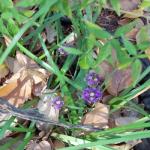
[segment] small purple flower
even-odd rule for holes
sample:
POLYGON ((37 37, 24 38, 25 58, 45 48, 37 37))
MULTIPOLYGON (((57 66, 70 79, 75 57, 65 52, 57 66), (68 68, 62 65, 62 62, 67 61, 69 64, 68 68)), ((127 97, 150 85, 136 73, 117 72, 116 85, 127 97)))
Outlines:
POLYGON ((67 56, 69 54, 61 47, 57 49, 58 53, 62 56, 67 56))
POLYGON ((59 110, 63 107, 64 103, 64 102, 60 96, 56 96, 58 97, 54 97, 52 101, 52 105, 56 108, 54 109, 59 109, 59 110))
POLYGON ((102 98, 102 92, 97 88, 88 87, 84 89, 82 93, 82 97, 85 101, 89 103, 89 104, 94 103, 98 101, 102 98))
POLYGON ((92 86, 90 87, 97 86, 101 81, 99 75, 93 71, 90 71, 86 76, 85 80, 86 80, 88 86, 92 86))

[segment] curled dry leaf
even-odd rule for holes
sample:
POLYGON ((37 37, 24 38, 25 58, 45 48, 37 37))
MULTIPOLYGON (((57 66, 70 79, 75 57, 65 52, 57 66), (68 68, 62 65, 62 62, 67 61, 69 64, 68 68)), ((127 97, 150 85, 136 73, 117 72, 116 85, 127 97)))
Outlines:
POLYGON ((109 110, 108 106, 101 103, 97 103, 95 107, 92 111, 88 113, 83 117, 82 122, 84 125, 91 125, 97 128, 106 128, 108 124, 109 114, 109 110))
POLYGON ((11 64, 18 64, 17 68, 16 68, 12 65, 10 65, 10 62, 14 60, 12 59, 8 64, 8 60, 7 63, 7 64, 11 71, 12 70, 14 74, 10 79, 6 81, 2 87, 0 87, 0 97, 2 97, 6 99, 12 104, 18 107, 19 105, 23 104, 26 100, 31 98, 32 94, 36 96, 40 95, 41 91, 46 85, 46 81, 49 75, 49 73, 45 70, 41 68, 33 61, 26 56, 19 52, 18 51, 16 55, 17 61, 13 61, 15 62, 11 64))

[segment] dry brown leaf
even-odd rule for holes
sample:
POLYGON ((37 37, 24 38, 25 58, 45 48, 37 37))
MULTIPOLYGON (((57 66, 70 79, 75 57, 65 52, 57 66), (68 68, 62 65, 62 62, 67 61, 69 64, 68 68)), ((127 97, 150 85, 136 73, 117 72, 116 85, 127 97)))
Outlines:
POLYGON ((2 77, 3 79, 9 72, 9 70, 6 64, 1 64, 0 67, 0 81, 2 77))
POLYGON ((108 124, 109 114, 109 110, 108 106, 101 103, 97 103, 95 107, 92 111, 88 113, 83 117, 82 122, 84 125, 91 125, 97 128, 106 128, 108 124))
POLYGON ((136 40, 136 36, 139 30, 140 29, 135 28, 133 29, 129 32, 126 34, 126 37, 132 41, 135 41, 136 40))
POLYGON ((11 40, 8 36, 4 35, 3 38, 4 36, 4 40, 7 47, 8 47, 11 42, 11 40))
MULTIPOLYGON (((107 61, 103 61, 100 65, 99 68, 100 66, 100 74, 99 72, 100 77, 104 78, 106 82, 105 82, 107 89, 107 90, 110 94, 114 96, 118 95, 119 92, 128 87, 129 87, 132 82, 132 74, 131 70, 132 71, 130 67, 129 67, 125 69, 120 70, 118 69, 114 70, 113 66, 108 62, 107 61)), ((114 59, 114 64, 118 61, 116 60, 115 52, 114 54, 112 50, 112 55, 114 59)))
POLYGON ((139 119, 137 117, 133 117, 131 116, 129 117, 119 117, 115 119, 115 122, 116 126, 120 126, 130 124, 128 123, 133 123, 135 121, 139 119))
MULTIPOLYGON (((17 68, 18 69, 14 69, 14 65, 10 66, 9 63, 7 63, 10 68, 11 66, 11 70, 16 73, 8 80, 6 82, 0 89, 0 97, 2 97, 6 99, 12 104, 18 107, 19 106, 25 102, 26 100, 31 98, 32 94, 36 96, 40 95, 41 91, 46 85, 46 81, 49 75, 49 73, 45 70, 41 68, 33 61, 26 56, 19 52, 18 51, 16 55, 17 59, 17 63, 15 60, 13 64, 19 64, 17 68)), ((12 62, 13 62, 13 60, 9 61, 12 62)))
POLYGON ((110 74, 110 77, 109 75, 107 79, 106 79, 108 82, 106 86, 107 86, 107 91, 112 95, 117 96, 119 92, 126 88, 130 86, 132 82, 132 79, 131 68, 126 68, 128 69, 121 70, 117 70, 110 74))
POLYGON ((113 67, 109 62, 105 61, 104 61, 100 64, 99 69, 100 67, 100 74, 99 72, 100 77, 105 78, 109 73, 113 71, 113 67))
POLYGON ((139 31, 141 28, 142 26, 143 28, 144 24, 142 20, 140 19, 135 20, 137 21, 137 23, 135 27, 136 28, 134 28, 124 36, 128 37, 127 38, 133 41, 136 41, 136 36, 139 31))
POLYGON ((120 0, 121 9, 127 11, 131 11, 137 9, 139 4, 140 4, 141 0, 120 0))
POLYGON ((58 149, 66 147, 65 146, 65 144, 61 141, 59 140, 55 140, 53 143, 55 149, 58 149))
POLYGON ((17 60, 11 57, 8 57, 5 62, 9 69, 11 73, 15 73, 20 70, 21 67, 17 60))

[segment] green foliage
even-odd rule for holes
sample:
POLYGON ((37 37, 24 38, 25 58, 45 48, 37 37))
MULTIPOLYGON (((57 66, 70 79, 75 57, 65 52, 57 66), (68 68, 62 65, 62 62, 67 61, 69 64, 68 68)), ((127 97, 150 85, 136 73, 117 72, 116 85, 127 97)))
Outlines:
POLYGON ((150 35, 149 37, 150 33, 150 25, 149 25, 142 27, 138 33, 137 36, 137 44, 140 49, 144 50, 148 48, 149 48, 150 44, 149 45, 150 41, 150 35))
POLYGON ((87 27, 87 28, 91 34, 92 34, 97 38, 103 39, 108 38, 112 37, 111 36, 109 33, 97 25, 87 21, 85 23, 87 27))

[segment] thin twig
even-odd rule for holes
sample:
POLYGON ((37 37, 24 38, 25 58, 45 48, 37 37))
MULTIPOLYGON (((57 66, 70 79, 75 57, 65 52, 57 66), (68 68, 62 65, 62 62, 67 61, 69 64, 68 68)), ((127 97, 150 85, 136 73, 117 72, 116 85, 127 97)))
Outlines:
POLYGON ((95 128, 90 126, 81 125, 65 124, 63 123, 50 120, 42 114, 40 114, 38 110, 34 109, 25 109, 17 108, 9 103, 8 101, 3 99, 4 98, 0 98, 0 113, 9 113, 13 116, 14 116, 18 117, 22 119, 29 120, 33 121, 46 123, 49 124, 58 126, 70 129, 80 129, 92 131, 99 131, 104 129, 95 128))

